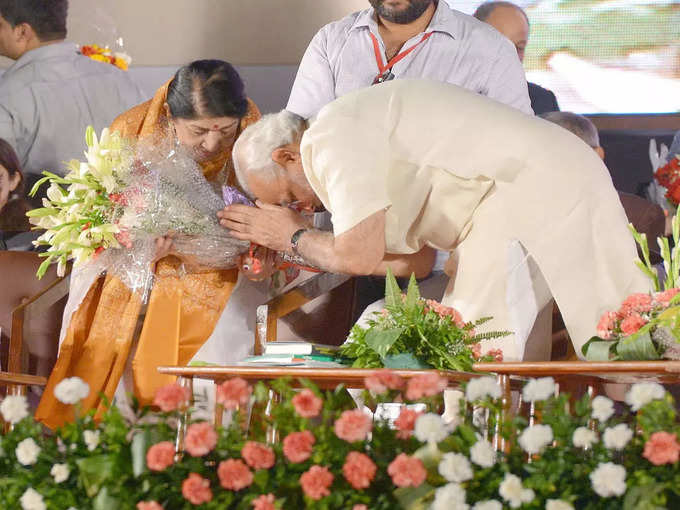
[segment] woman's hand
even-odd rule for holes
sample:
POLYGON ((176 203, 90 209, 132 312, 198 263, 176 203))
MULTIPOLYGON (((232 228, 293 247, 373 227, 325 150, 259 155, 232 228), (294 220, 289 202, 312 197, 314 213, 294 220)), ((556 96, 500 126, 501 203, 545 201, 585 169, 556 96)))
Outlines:
POLYGON ((174 248, 172 236, 167 235, 162 237, 157 238, 155 242, 156 250, 154 258, 154 262, 156 262, 170 254, 174 252, 174 248))

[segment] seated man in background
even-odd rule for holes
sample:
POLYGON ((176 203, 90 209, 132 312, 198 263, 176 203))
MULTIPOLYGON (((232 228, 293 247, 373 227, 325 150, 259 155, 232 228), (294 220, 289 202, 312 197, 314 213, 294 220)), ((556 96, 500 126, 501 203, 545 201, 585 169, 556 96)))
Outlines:
POLYGON ((126 73, 112 65, 98 62, 79 54, 76 44, 65 42, 68 0, 0 0, 0 54, 16 61, 0 78, 0 138, 4 138, 16 151, 27 178, 27 193, 42 171, 47 170, 64 175, 64 162, 83 154, 85 128, 91 124, 98 133, 110 124, 117 115, 142 101, 141 92, 126 73))
MULTIPOLYGON (((524 62, 525 49, 528 43, 530 27, 528 17, 522 8, 507 1, 493 1, 484 3, 478 7, 474 14, 474 17, 492 26, 511 41, 515 45, 520 62, 524 62)), ((558 111, 559 107, 554 93, 534 83, 528 82, 528 90, 532 109, 536 115, 550 111, 558 111)))
POLYGON ((510 337, 483 342, 484 349, 502 348, 505 359, 549 359, 552 295, 560 306, 577 352, 594 333, 601 311, 614 307, 631 292, 649 290, 647 281, 633 263, 636 248, 626 226, 626 218, 604 164, 583 142, 553 125, 458 87, 425 80, 399 80, 351 93, 325 107, 311 123, 287 112, 267 116, 244 131, 234 148, 235 168, 241 185, 259 200, 258 207, 232 206, 217 214, 233 235, 277 250, 292 252, 327 271, 349 274, 384 274, 388 266, 400 276, 427 274, 432 266, 435 248, 452 253, 446 267, 450 280, 442 303, 457 308, 468 321, 491 315, 495 319, 478 328, 480 333, 489 329, 513 331, 510 337), (314 230, 301 215, 286 206, 294 201, 304 207, 324 207, 332 214, 333 232, 314 230))
MULTIPOLYGON (((629 221, 635 227, 638 232, 645 233, 649 242, 649 246, 657 261, 660 260, 656 238, 664 236, 665 226, 665 215, 661 207, 636 195, 619 191, 618 194, 629 221)), ((600 145, 598 130, 594 124, 586 117, 570 112, 550 112, 540 116, 544 119, 556 124, 569 131, 578 137, 594 150, 604 162, 605 156, 605 151, 600 145)))

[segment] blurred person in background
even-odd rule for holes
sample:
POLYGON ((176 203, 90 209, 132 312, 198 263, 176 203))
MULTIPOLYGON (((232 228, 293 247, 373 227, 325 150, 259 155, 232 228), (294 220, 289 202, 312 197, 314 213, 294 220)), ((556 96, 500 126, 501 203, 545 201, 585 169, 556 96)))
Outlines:
POLYGON ((18 158, 14 150, 7 141, 0 139, 0 250, 29 250, 33 249, 32 242, 38 235, 30 232, 31 226, 25 213, 30 209, 30 205, 24 198, 24 178, 18 158))

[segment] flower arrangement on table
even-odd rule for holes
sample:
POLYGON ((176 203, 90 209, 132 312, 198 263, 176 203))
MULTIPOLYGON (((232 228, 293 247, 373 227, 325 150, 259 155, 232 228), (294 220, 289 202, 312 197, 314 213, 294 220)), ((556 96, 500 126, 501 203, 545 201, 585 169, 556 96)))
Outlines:
POLYGON ((94 60, 105 63, 111 64, 123 70, 127 70, 132 60, 130 56, 123 52, 114 52, 107 46, 102 47, 96 44, 89 45, 84 45, 80 47, 80 53, 85 56, 89 57, 94 60))
POLYGON ((654 176, 658 183, 666 189, 665 197, 675 209, 680 203, 680 153, 671 158, 665 165, 661 166, 655 171, 654 176))
MULTIPOLYGON (((138 410, 134 423, 127 423, 114 406, 96 423, 89 414, 47 436, 30 417, 24 396, 7 396, 0 404, 1 415, 14 429, 0 439, 0 507, 26 510, 109 509, 164 510, 214 509, 269 510, 293 508, 370 510, 404 509, 460 510, 542 509, 555 510, 656 509, 680 507, 679 425, 672 397, 657 383, 634 384, 625 399, 631 410, 615 417, 614 403, 604 396, 585 396, 570 406, 569 395, 556 396, 552 378, 530 380, 523 389, 523 400, 533 403, 542 422, 529 425, 521 416, 498 423, 502 392, 494 377, 473 378, 465 389, 465 401, 452 423, 446 424, 438 413, 447 382, 434 371, 406 380, 387 370, 379 370, 365 380, 369 403, 404 400, 400 413, 393 423, 355 409, 343 388, 324 392, 303 379, 301 392, 293 389, 290 380, 282 379, 252 387, 238 377, 222 383, 217 390, 217 403, 235 413, 230 425, 216 428, 204 421, 189 423, 181 451, 175 451, 176 426, 187 410, 189 391, 174 384, 160 389, 154 403, 161 411, 138 410), (268 402, 270 387, 281 396, 268 417, 252 421, 246 435, 239 416, 252 400, 258 407, 268 402), (496 427, 511 446, 506 452, 495 451, 487 437, 496 427), (276 428, 280 441, 270 445, 264 441, 270 425, 276 428), (488 412, 486 421, 470 410, 474 407, 488 412), (420 403, 420 410, 408 404, 420 403)), ((90 390, 79 378, 63 380, 54 390, 61 402, 76 405, 90 390)))
POLYGON ((388 269, 386 277, 385 308, 368 321, 368 326, 354 325, 348 340, 337 352, 338 360, 358 368, 377 368, 381 367, 411 369, 435 368, 442 370, 471 371, 475 361, 502 361, 502 352, 499 348, 491 350, 482 355, 480 341, 507 336, 509 332, 488 332, 476 335, 474 328, 492 319, 482 318, 474 322, 465 322, 459 312, 436 301, 421 298, 415 277, 411 276, 406 295, 402 293, 392 272, 388 269))
POLYGON ((629 227, 641 250, 644 261, 637 259, 636 264, 652 281, 654 289, 653 293, 638 293, 628 296, 617 311, 606 311, 601 317, 597 326, 598 336, 592 338, 583 346, 582 351, 588 361, 592 361, 680 359, 680 245, 680 221, 677 215, 672 219, 672 234, 674 246, 671 250, 668 238, 658 239, 666 277, 662 287, 657 270, 650 262, 650 254, 646 235, 638 233, 631 224, 629 227))

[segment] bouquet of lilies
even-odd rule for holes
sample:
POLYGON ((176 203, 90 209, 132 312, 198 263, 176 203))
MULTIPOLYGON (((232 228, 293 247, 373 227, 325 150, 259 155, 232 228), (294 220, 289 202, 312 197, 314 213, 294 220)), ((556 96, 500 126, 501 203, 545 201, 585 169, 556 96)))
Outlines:
MULTIPOLYGON (((72 160, 64 177, 47 171, 30 192, 33 196, 44 183, 50 183, 42 207, 28 212, 31 223, 46 231, 34 243, 39 246, 46 246, 47 250, 41 254, 45 259, 37 273, 40 278, 52 262, 58 262, 58 273, 63 276, 67 261, 73 259, 76 267, 85 264, 105 250, 119 250, 135 256, 134 267, 146 272, 154 256, 153 244, 157 237, 172 235, 175 253, 186 256, 198 264, 207 264, 213 267, 234 267, 238 256, 247 250, 248 244, 233 238, 219 224, 215 213, 226 204, 205 179, 194 161, 172 142, 150 145, 139 143, 136 147, 126 143, 118 133, 104 129, 98 138, 91 126, 86 133, 85 161, 72 160)), ((113 261, 108 265, 114 267, 118 264, 113 261)))

